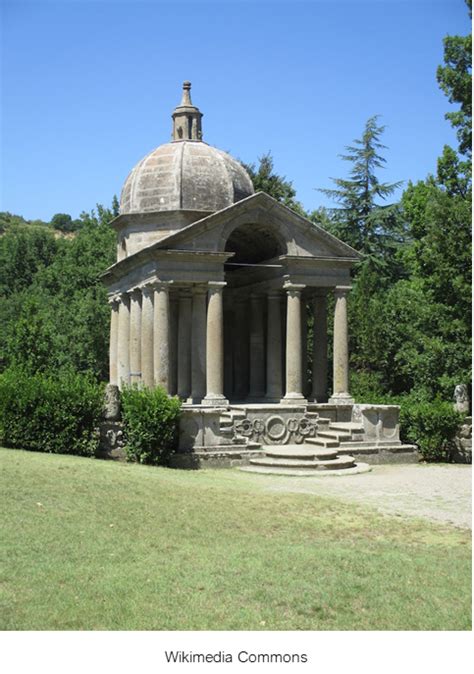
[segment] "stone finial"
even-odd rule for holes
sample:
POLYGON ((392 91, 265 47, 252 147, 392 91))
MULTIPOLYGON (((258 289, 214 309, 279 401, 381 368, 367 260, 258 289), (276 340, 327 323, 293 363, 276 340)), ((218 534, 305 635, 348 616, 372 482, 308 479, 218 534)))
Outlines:
POLYGON ((189 140, 202 141, 202 129, 201 124, 202 114, 197 107, 192 104, 190 92, 191 88, 191 84, 188 80, 183 83, 183 91, 180 105, 176 107, 172 114, 173 123, 172 142, 189 140))

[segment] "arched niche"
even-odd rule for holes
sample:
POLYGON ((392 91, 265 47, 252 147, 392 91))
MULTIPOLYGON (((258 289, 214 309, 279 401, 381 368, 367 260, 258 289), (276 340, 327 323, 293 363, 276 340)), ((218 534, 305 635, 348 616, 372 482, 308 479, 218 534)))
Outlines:
POLYGON ((232 263, 245 264, 257 264, 277 257, 287 253, 287 246, 286 242, 279 232, 274 228, 264 224, 254 223, 246 223, 238 226, 229 234, 225 246, 225 251, 235 253, 231 260, 232 263))

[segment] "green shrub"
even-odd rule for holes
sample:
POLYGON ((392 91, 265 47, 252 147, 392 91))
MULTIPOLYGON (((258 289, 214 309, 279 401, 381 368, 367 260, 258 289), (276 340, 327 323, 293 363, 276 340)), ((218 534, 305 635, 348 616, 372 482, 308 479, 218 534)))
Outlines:
POLYGON ((98 447, 99 437, 98 427, 102 413, 103 401, 103 387, 87 376, 69 372, 59 372, 55 374, 29 374, 22 370, 10 369, 0 375, 0 439, 4 446, 42 452, 72 454, 87 456, 94 455, 98 447))
POLYGON ((401 404, 400 420, 401 436, 403 441, 408 441, 417 444, 424 460, 429 461, 447 461, 451 450, 454 436, 463 418, 461 414, 455 411, 452 404, 438 399, 427 401, 416 401, 407 396, 400 400, 401 404))
POLYGON ((150 389, 140 389, 131 387, 125 389, 122 393, 122 418, 124 426, 125 448, 129 460, 147 464, 164 465, 176 448, 178 435, 178 424, 180 409, 180 401, 176 398, 170 398, 162 388, 150 389))

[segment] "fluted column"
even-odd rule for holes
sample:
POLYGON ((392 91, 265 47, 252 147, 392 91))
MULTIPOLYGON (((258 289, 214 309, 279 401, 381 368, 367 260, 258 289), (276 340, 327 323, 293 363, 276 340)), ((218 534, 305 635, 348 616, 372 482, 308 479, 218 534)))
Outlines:
POLYGON ((320 295, 314 296, 312 301, 313 317, 313 347, 312 370, 312 400, 319 403, 327 401, 328 374, 327 363, 327 295, 320 295))
POLYGON ((118 326, 117 355, 118 379, 118 385, 121 390, 130 383, 130 299, 127 292, 123 292, 120 296, 118 326))
POLYGON ((235 386, 234 388, 236 400, 242 401, 247 395, 249 390, 249 343, 248 320, 248 297, 239 295, 235 298, 234 307, 234 331, 235 335, 234 348, 234 353, 235 365, 234 370, 235 386))
POLYGON ((181 399, 186 400, 191 393, 191 331, 192 309, 192 297, 189 290, 184 290, 180 293, 179 300, 178 336, 177 387, 177 394, 181 399))
POLYGON ((343 404, 348 404, 354 402, 349 393, 349 364, 348 341, 347 302, 347 294, 351 288, 348 286, 338 286, 334 289, 335 297, 334 332, 333 353, 333 394, 328 402, 343 404))
POLYGON ((153 324, 154 320, 153 315, 153 295, 154 291, 152 286, 146 284, 142 289, 142 302, 141 325, 141 362, 142 382, 145 387, 149 388, 153 388, 154 383, 153 360, 153 324))
POLYGON ((209 299, 207 313, 206 358, 206 395, 202 402, 214 405, 227 405, 228 401, 224 395, 224 341, 223 318, 223 289, 226 284, 222 282, 212 282, 208 284, 209 286, 209 299))
POLYGON ((302 378, 302 346, 301 313, 301 293, 304 287, 303 285, 287 284, 283 287, 287 292, 287 328, 286 351, 286 392, 283 402, 305 402, 302 390, 303 379, 302 378))
POLYGON ((268 296, 267 325, 267 348, 266 352, 267 362, 267 376, 266 399, 273 401, 279 401, 283 394, 282 370, 281 366, 282 360, 282 333, 280 304, 281 300, 281 296, 279 292, 271 291, 268 296))
POLYGON ((141 290, 135 287, 130 294, 130 384, 139 384, 141 381, 141 290))
POLYGON ((265 354, 264 331, 264 309, 262 296, 252 294, 250 297, 250 340, 249 391, 249 399, 256 401, 263 400, 265 393, 265 354))
POLYGON ((194 286, 192 294, 192 333, 191 356, 191 395, 187 402, 196 404, 201 402, 206 394, 206 310, 207 286, 194 286))
POLYGON ((109 382, 114 385, 118 385, 118 365, 117 361, 118 351, 118 333, 119 311, 119 298, 114 296, 108 300, 111 308, 110 336, 109 353, 109 382))
POLYGON ((169 287, 167 283, 157 282, 154 286, 154 327, 153 344, 154 382, 155 386, 161 386, 169 393, 169 287))

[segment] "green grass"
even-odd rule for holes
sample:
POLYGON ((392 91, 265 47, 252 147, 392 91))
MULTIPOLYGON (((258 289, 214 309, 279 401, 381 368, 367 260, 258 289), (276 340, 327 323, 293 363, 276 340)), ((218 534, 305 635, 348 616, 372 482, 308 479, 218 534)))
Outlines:
POLYGON ((31 630, 119 630, 332 630, 336 629, 379 630, 470 630, 470 534, 458 529, 387 517, 363 508, 312 495, 263 493, 264 478, 234 471, 186 472, 63 456, 0 449, 2 547, 0 629, 31 630))

